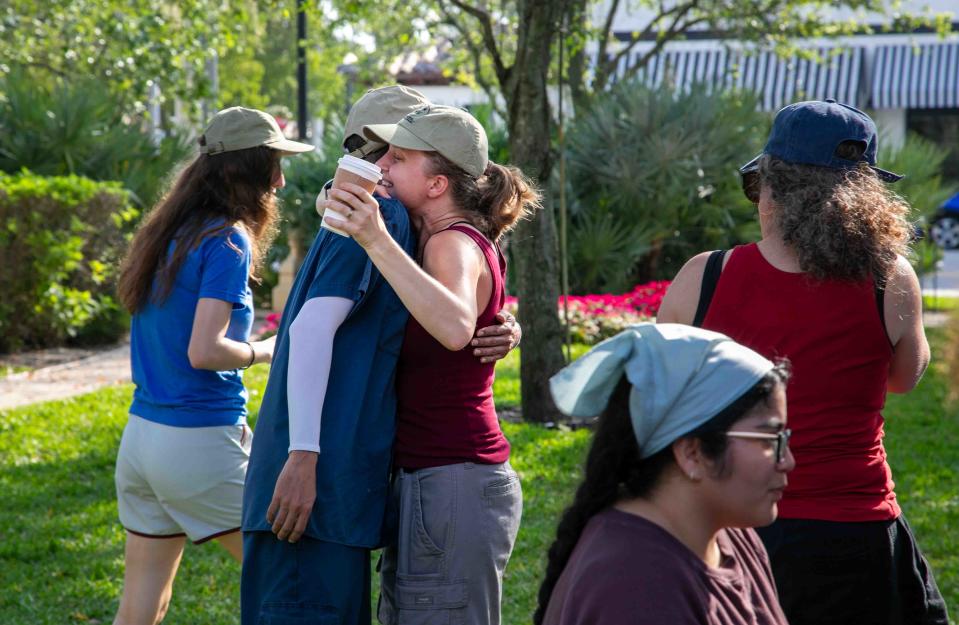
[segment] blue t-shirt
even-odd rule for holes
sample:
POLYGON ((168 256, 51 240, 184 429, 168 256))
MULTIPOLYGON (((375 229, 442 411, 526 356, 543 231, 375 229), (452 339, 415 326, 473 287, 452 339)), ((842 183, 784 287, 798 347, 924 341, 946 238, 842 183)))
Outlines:
MULTIPOLYGON (((243 531, 270 531, 266 516, 278 477, 288 457, 289 437, 287 386, 290 326, 307 299, 328 296, 347 298, 356 303, 335 334, 328 390, 323 406, 320 448, 316 469, 316 501, 304 534, 315 539, 371 549, 380 545, 385 512, 395 430, 396 403, 394 377, 408 314, 395 292, 376 270, 365 251, 354 240, 323 229, 319 233, 296 277, 281 320, 270 375, 257 422, 244 493, 242 527, 243 531)), ((377 198, 390 234, 408 254, 413 250, 413 239, 406 210, 397 200, 377 198)))
MULTIPOLYGON (((200 370, 192 367, 187 356, 197 302, 201 298, 213 298, 232 303, 233 309, 226 336, 237 341, 248 341, 253 319, 252 294, 247 282, 252 255, 248 235, 241 228, 229 227, 205 239, 185 257, 168 297, 160 305, 151 300, 133 316, 131 331, 131 353, 132 377, 136 387, 130 412, 150 421, 177 427, 200 427, 245 424, 247 395, 240 370, 220 371, 200 370)), ((175 240, 170 243, 168 258, 173 254, 175 240)))

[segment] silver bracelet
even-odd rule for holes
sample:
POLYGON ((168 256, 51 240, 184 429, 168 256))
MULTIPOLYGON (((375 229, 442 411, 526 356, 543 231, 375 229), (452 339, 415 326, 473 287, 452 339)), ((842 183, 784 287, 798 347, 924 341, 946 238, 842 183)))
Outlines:
POLYGON ((241 370, 245 370, 250 368, 254 364, 256 356, 255 350, 252 345, 249 341, 243 341, 250 349, 251 354, 249 363, 245 366, 240 367, 241 370))

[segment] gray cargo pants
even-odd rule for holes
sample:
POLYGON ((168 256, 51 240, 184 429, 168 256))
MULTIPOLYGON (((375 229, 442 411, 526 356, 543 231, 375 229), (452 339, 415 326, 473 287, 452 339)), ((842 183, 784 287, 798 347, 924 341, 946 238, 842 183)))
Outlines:
POLYGON ((392 504, 399 512, 398 535, 384 551, 381 561, 381 586, 377 619, 384 625, 436 625, 440 624, 499 625, 503 574, 518 532, 522 510, 522 494, 518 476, 507 462, 499 465, 464 463, 411 471, 399 470, 393 482, 392 504))

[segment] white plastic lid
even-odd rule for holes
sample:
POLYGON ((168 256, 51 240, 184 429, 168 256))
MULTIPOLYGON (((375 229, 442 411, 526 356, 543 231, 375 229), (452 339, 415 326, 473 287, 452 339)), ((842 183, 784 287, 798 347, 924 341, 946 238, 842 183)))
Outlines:
POLYGON ((368 180, 379 182, 382 177, 382 172, 380 168, 374 164, 359 158, 349 155, 345 155, 338 160, 338 167, 342 168, 358 175, 368 180))

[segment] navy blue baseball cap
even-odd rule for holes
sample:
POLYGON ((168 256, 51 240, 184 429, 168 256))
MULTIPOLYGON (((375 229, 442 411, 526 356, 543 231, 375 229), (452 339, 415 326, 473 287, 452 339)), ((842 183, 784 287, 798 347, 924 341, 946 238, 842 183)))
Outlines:
POLYGON ((836 150, 843 141, 861 141, 866 147, 862 158, 884 182, 896 182, 904 176, 878 168, 876 162, 878 139, 875 123, 867 114, 853 107, 828 99, 824 101, 807 101, 790 104, 777 113, 766 145, 762 153, 741 167, 739 171, 743 175, 758 171, 758 160, 765 153, 786 162, 818 166, 836 169, 846 169, 856 167, 858 162, 836 157, 836 150))

